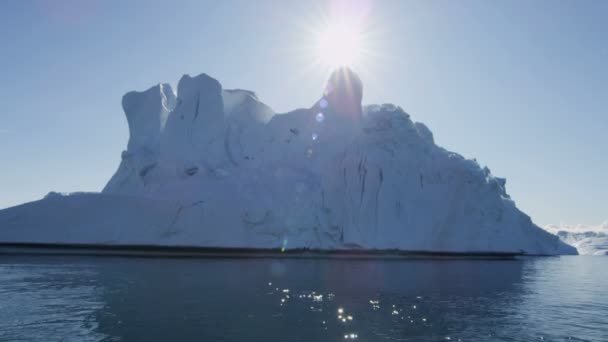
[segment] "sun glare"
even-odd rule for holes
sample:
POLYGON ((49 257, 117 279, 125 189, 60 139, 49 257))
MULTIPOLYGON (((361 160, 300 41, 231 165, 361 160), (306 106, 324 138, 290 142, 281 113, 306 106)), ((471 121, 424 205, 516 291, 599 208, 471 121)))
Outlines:
POLYGON ((382 33, 384 24, 380 24, 371 16, 372 10, 372 0, 328 0, 326 5, 311 12, 312 16, 300 16, 295 20, 298 30, 294 30, 295 36, 291 39, 293 43, 292 47, 293 53, 290 57, 299 62, 298 72, 293 75, 294 79, 320 76, 325 79, 338 68, 347 67, 361 75, 373 75, 379 66, 378 59, 383 57, 382 33))
POLYGON ((363 50, 363 37, 362 33, 354 22, 350 23, 342 19, 341 21, 330 23, 322 30, 318 32, 316 51, 318 62, 323 65, 331 69, 344 66, 353 67, 357 67, 361 62, 363 50))

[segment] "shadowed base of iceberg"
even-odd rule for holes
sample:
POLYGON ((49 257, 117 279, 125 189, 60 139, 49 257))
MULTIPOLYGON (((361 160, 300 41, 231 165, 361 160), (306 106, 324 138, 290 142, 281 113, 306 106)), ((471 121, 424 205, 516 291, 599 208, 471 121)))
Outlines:
POLYGON ((518 256, 522 256, 524 252, 452 252, 387 250, 371 249, 341 249, 331 250, 309 249, 302 248, 285 250, 265 248, 233 248, 186 246, 138 245, 106 245, 84 244, 52 244, 12 243, 0 243, 0 254, 55 255, 117 256, 126 257, 157 257, 196 258, 308 258, 373 259, 441 259, 467 258, 480 259, 512 259, 518 256))

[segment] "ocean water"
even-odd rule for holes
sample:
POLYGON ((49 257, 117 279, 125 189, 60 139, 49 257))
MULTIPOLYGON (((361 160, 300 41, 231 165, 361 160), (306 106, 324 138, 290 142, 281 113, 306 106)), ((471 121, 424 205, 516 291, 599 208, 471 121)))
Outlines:
POLYGON ((276 259, 169 259, 101 257, 0 256, 0 341, 608 341, 608 257, 551 257, 510 260, 410 260, 276 259))

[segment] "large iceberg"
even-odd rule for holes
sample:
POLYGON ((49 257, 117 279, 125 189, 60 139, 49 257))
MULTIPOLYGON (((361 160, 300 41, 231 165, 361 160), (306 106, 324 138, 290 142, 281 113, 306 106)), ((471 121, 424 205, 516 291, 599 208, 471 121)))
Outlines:
POLYGON ((345 68, 333 73, 321 99, 310 108, 277 114, 248 90, 224 90, 219 82, 205 74, 181 77, 176 94, 169 84, 160 84, 145 91, 127 93, 121 102, 129 125, 129 141, 118 168, 101 193, 50 194, 44 199, 0 211, 0 242, 6 244, 54 244, 176 246, 278 249, 341 250, 395 250, 411 252, 483 253, 521 253, 533 255, 575 254, 576 250, 534 224, 529 217, 520 211, 505 190, 506 179, 494 177, 488 168, 436 145, 432 133, 424 124, 414 121, 399 107, 390 104, 361 107, 362 86, 356 74, 345 68))

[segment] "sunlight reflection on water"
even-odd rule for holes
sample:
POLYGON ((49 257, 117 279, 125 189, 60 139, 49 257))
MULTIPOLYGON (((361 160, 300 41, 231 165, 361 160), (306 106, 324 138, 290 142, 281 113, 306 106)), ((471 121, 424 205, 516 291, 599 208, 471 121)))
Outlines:
POLYGON ((608 294, 605 270, 608 265, 608 258, 567 257, 530 259, 510 261, 456 260, 448 261, 418 260, 236 259, 144 259, 61 257, 5 257, 0 261, 0 340, 65 341, 101 340, 182 341, 190 340, 229 341, 276 340, 288 335, 290 341, 360 340, 365 341, 480 341, 526 341, 533 340, 556 341, 602 341, 608 325, 608 294))

